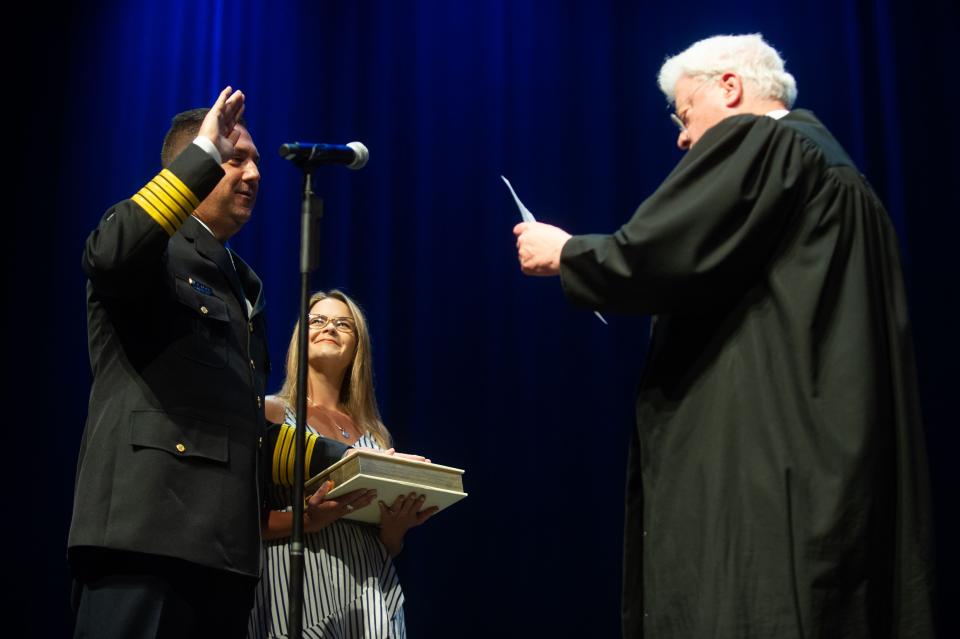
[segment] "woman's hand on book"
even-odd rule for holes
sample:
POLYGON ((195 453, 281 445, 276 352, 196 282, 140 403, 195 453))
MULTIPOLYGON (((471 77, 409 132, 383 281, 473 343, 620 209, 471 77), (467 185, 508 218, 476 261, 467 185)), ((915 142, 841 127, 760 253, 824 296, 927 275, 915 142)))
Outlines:
POLYGON ((407 495, 399 495, 391 506, 387 506, 383 501, 379 502, 381 514, 380 525, 381 529, 380 539, 392 556, 396 556, 402 549, 404 536, 409 529, 420 525, 428 519, 439 510, 436 505, 421 511, 426 496, 412 492, 407 495))
POLYGON ((352 447, 345 452, 343 458, 346 458, 356 452, 362 451, 368 453, 380 455, 391 456, 414 461, 418 461, 427 463, 431 463, 430 459, 420 455, 415 454, 403 453, 398 452, 393 448, 383 450, 363 447, 352 447))
POLYGON ((305 500, 304 525, 304 532, 316 532, 350 512, 364 507, 372 503, 376 496, 376 490, 358 490, 347 493, 333 499, 325 499, 326 495, 333 487, 333 482, 327 481, 322 484, 318 490, 305 500))

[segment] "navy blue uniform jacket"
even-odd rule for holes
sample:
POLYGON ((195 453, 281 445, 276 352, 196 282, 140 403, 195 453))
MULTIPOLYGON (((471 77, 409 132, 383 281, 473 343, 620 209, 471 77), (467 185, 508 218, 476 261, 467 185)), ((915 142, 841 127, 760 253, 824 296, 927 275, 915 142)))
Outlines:
MULTIPOLYGON (((86 242, 82 265, 87 276, 88 339, 93 381, 86 424, 79 457, 69 548, 94 547, 173 557, 225 571, 257 576, 260 569, 261 482, 271 474, 267 464, 286 463, 289 446, 282 453, 269 449, 263 405, 268 359, 262 284, 252 269, 215 239, 191 214, 223 176, 223 170, 200 148, 192 144, 132 198, 111 207, 86 242)), ((315 440, 307 468, 323 467, 341 457, 346 447, 327 440, 315 440)))

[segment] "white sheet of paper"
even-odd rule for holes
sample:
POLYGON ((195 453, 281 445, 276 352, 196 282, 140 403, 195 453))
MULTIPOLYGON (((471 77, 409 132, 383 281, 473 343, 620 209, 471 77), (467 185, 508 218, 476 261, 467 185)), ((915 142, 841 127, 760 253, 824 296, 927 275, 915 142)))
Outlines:
POLYGON ((521 217, 524 222, 535 222, 536 220, 532 213, 528 210, 519 198, 508 179, 504 176, 500 175, 510 192, 519 210, 521 217))
MULTIPOLYGON (((509 190, 520 212, 522 220, 529 223, 536 222, 536 220, 532 213, 527 209, 517 195, 510 182, 505 176, 501 175, 501 177, 509 190)), ((594 311, 594 313, 603 324, 608 325, 608 323, 602 315, 598 311, 594 311)))

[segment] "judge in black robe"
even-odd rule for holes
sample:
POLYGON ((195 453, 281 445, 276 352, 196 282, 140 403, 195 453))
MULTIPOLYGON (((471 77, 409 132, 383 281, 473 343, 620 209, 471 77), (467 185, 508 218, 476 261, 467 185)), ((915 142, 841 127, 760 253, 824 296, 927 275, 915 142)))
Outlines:
POLYGON ((654 333, 636 402, 637 423, 630 447, 626 504, 623 610, 624 637, 743 638, 932 637, 928 485, 911 340, 897 241, 889 217, 872 189, 828 130, 809 111, 793 111, 778 119, 764 115, 786 105, 753 98, 741 75, 728 73, 708 80, 687 77, 677 84, 676 105, 687 107, 679 145, 690 150, 651 197, 614 234, 573 236, 544 224, 522 224, 515 228, 523 271, 543 275, 559 273, 565 293, 573 303, 593 309, 656 314, 654 333))

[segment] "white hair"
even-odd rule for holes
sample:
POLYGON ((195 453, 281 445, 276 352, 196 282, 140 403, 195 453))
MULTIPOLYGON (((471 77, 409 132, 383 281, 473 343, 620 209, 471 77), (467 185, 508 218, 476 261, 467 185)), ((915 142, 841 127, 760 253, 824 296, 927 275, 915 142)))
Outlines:
POLYGON ((757 98, 780 100, 790 109, 797 96, 796 82, 793 76, 785 70, 783 60, 777 51, 764 41, 761 34, 725 35, 711 37, 697 42, 681 53, 666 59, 659 72, 658 85, 670 104, 675 102, 675 88, 679 80, 685 76, 692 78, 719 75, 725 72, 735 72, 751 85, 757 98))

